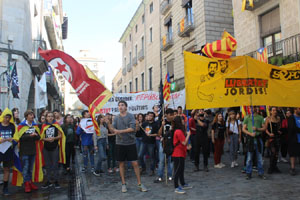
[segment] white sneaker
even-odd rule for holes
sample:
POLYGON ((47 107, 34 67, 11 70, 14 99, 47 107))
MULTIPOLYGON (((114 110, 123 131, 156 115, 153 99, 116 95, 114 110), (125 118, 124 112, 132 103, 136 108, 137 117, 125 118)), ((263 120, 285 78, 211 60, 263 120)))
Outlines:
POLYGON ((216 164, 218 165, 214 165, 214 168, 220 168, 218 169, 222 168, 220 164, 216 164))
POLYGON ((234 166, 237 167, 239 166, 237 162, 235 160, 234 162, 234 166))
POLYGON ((234 168, 235 167, 235 163, 233 161, 231 164, 231 168, 234 168))
POLYGON ((281 160, 283 163, 287 163, 288 161, 284 158, 282 156, 281 160))
POLYGON ((122 184, 122 192, 125 193, 127 192, 127 189, 126 184, 122 184))
POLYGON ((222 167, 222 168, 226 166, 225 164, 221 163, 218 164, 222 167))

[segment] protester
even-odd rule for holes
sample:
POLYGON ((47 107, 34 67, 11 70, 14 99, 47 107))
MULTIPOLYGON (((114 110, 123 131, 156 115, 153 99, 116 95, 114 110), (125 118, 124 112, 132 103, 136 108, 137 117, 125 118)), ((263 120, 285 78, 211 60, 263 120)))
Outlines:
POLYGON ((165 112, 165 118, 163 119, 162 124, 158 132, 158 136, 162 138, 161 139, 159 143, 159 157, 158 174, 158 178, 153 182, 158 183, 163 181, 164 172, 165 162, 166 159, 167 167, 167 172, 168 180, 171 181, 172 179, 172 175, 173 165, 171 161, 171 155, 166 156, 163 146, 163 140, 165 136, 169 135, 172 130, 172 128, 171 124, 174 119, 174 113, 173 109, 169 108, 167 108, 165 112))
POLYGON ((44 115, 41 113, 38 120, 39 123, 38 124, 40 130, 41 130, 43 125, 46 121, 46 119, 45 115, 44 115))
POLYGON ((144 161, 144 157, 147 151, 151 160, 152 163, 151 164, 150 171, 151 169, 150 176, 153 176, 155 173, 155 156, 154 152, 155 144, 155 137, 158 136, 158 132, 159 128, 157 123, 154 121, 155 115, 155 113, 153 112, 148 112, 148 121, 146 121, 143 123, 141 128, 143 131, 141 148, 139 154, 139 158, 142 168, 142 172, 145 172, 146 170, 146 165, 144 161))
POLYGON ((84 165, 81 171, 83 173, 87 171, 88 163, 89 160, 90 162, 91 168, 91 172, 93 173, 95 169, 94 168, 94 145, 93 138, 94 130, 89 130, 87 126, 92 125, 92 120, 91 120, 89 112, 86 110, 85 109, 82 113, 82 117, 83 117, 78 127, 77 126, 76 134, 80 136, 82 148, 83 148, 83 155, 84 165))
POLYGON ((42 130, 42 141, 44 141, 43 155, 45 163, 46 174, 45 183, 41 188, 46 189, 52 186, 54 181, 54 186, 57 190, 60 186, 58 182, 59 178, 59 170, 58 166, 60 153, 59 150, 59 146, 58 141, 62 138, 63 132, 59 124, 55 121, 53 112, 47 112, 46 117, 46 123, 43 125, 42 130))
POLYGON ((191 158, 192 162, 194 162, 195 154, 195 147, 196 147, 195 143, 196 139, 195 141, 196 131, 196 123, 197 117, 196 113, 199 111, 195 110, 192 110, 191 114, 191 118, 189 118, 189 127, 191 134, 190 138, 191 140, 191 144, 192 148, 190 154, 190 160, 191 158))
POLYGON ((290 175, 294 176, 294 175, 298 174, 296 172, 295 165, 296 157, 300 157, 300 107, 296 107, 294 111, 294 115, 290 116, 288 119, 288 151, 290 158, 290 175))
POLYGON ((197 114, 196 132, 195 143, 195 168, 194 170, 195 172, 200 171, 199 167, 200 153, 202 152, 203 155, 204 171, 207 172, 209 171, 208 166, 208 162, 209 146, 209 142, 207 130, 209 122, 206 119, 205 121, 204 111, 202 108, 197 114))
POLYGON ((241 122, 240 121, 236 119, 236 115, 235 111, 230 111, 229 114, 228 120, 226 123, 226 129, 227 127, 226 133, 228 141, 228 142, 230 145, 230 152, 231 168, 237 167, 238 165, 237 160, 237 156, 238 146, 240 142, 241 136, 241 131, 240 126, 241 122))
POLYGON ((122 184, 122 191, 124 194, 127 190, 125 179, 125 161, 130 161, 134 169, 135 174, 137 178, 138 185, 138 189, 143 192, 148 191, 146 187, 141 183, 140 172, 138 163, 138 159, 136 147, 135 128, 136 123, 134 117, 131 113, 127 112, 127 103, 124 101, 119 101, 118 106, 120 114, 115 117, 113 121, 113 125, 109 124, 109 128, 112 132, 116 134, 116 158, 119 163, 120 173, 122 184))
POLYGON ((212 142, 214 145, 214 154, 215 168, 222 168, 226 166, 222 163, 221 162, 221 157, 223 153, 223 151, 225 136, 226 128, 224 119, 222 114, 221 113, 217 113, 215 117, 212 124, 212 142))
POLYGON ((281 173, 277 165, 278 156, 280 145, 280 134, 281 136, 280 125, 281 123, 280 118, 277 114, 277 109, 276 107, 272 107, 271 106, 270 111, 271 116, 266 119, 265 123, 265 127, 267 127, 266 132, 269 137, 268 142, 268 146, 270 150, 271 154, 270 159, 270 165, 268 170, 268 174, 277 173, 281 173))
POLYGON ((178 106, 177 109, 178 113, 178 117, 179 115, 183 121, 183 123, 186 123, 187 121, 187 116, 183 113, 183 109, 182 106, 178 106))
POLYGON ((288 119, 292 116, 292 112, 289 110, 286 111, 285 119, 282 120, 281 129, 282 133, 280 137, 280 144, 281 160, 279 161, 286 163, 288 162, 286 156, 287 156, 288 148, 288 119))
POLYGON ((64 119, 59 110, 57 110, 57 109, 53 111, 56 122, 58 122, 61 126, 63 123, 64 119))
POLYGON ((154 105, 152 109, 155 114, 155 118, 154 121, 158 121, 159 120, 160 112, 160 107, 157 103, 156 105, 154 105))
POLYGON ((32 110, 27 110, 24 114, 25 120, 18 125, 18 139, 20 144, 19 145, 19 152, 21 159, 23 180, 24 178, 25 192, 27 193, 32 191, 30 190, 37 190, 38 188, 32 182, 32 178, 33 174, 32 172, 36 154, 42 153, 36 151, 36 141, 40 140, 40 130, 37 125, 34 121, 34 114, 32 110))
POLYGON ((95 149, 98 149, 98 157, 99 155, 98 161, 96 167, 96 169, 93 174, 96 176, 100 176, 100 173, 104 173, 103 169, 102 168, 102 161, 106 160, 106 150, 108 143, 108 128, 106 122, 105 124, 105 120, 104 116, 100 115, 99 115, 97 119, 97 122, 100 128, 100 136, 97 136, 97 134, 94 138, 94 143, 95 149))
MULTIPOLYGON (((3 112, 0 117, 0 145, 6 142, 12 142, 14 134, 16 133, 16 127, 14 123, 12 111, 10 111, 7 107, 3 112)), ((4 153, 0 152, 0 161, 3 165, 3 195, 7 196, 8 194, 9 196, 8 186, 10 171, 10 170, 13 165, 13 149, 11 145, 4 153)))
MULTIPOLYGON (((108 129, 108 152, 107 161, 108 173, 112 173, 114 169, 115 172, 119 172, 119 170, 116 166, 115 150, 116 138, 116 134, 115 134, 108 129)), ((112 123, 112 116, 111 114, 107 114, 105 117, 105 121, 107 125, 112 123)))
POLYGON ((72 118, 70 114, 67 114, 64 118, 64 122, 62 126, 61 126, 64 133, 66 137, 66 145, 65 149, 66 155, 66 162, 65 166, 66 174, 70 173, 71 169, 70 168, 71 157, 72 159, 72 161, 75 162, 75 138, 76 134, 75 130, 74 123, 72 123, 72 118))
MULTIPOLYGON (((144 119, 144 115, 141 113, 140 112, 137 116, 136 125, 136 144, 137 152, 139 153, 141 150, 142 145, 143 133, 142 124, 143 124, 145 120, 144 119)), ((140 161, 139 163, 140 167, 142 164, 140 161)))
POLYGON ((252 171, 253 153, 256 152, 257 161, 258 173, 258 174, 261 179, 265 179, 263 166, 262 153, 263 145, 261 137, 261 132, 266 130, 263 126, 264 125, 264 121, 263 117, 258 114, 259 112, 259 107, 255 105, 253 116, 249 115, 246 116, 243 123, 243 132, 248 135, 247 136, 247 148, 248 152, 247 153, 246 174, 247 174, 246 179, 249 180, 252 178, 252 171))
POLYGON ((188 143, 190 135, 189 131, 186 138, 185 135, 185 128, 183 124, 182 123, 182 117, 177 115, 172 123, 172 130, 174 130, 173 143, 174 149, 172 155, 172 156, 174 163, 174 182, 175 192, 180 194, 184 194, 186 192, 183 190, 191 188, 185 181, 184 178, 185 158, 186 157, 187 147, 186 147, 188 143), (181 186, 179 186, 178 181, 179 178, 181 186))
POLYGON ((13 108, 12 111, 13 115, 13 119, 15 123, 15 124, 17 127, 19 123, 20 125, 21 120, 20 122, 19 113, 19 109, 17 108, 13 108))

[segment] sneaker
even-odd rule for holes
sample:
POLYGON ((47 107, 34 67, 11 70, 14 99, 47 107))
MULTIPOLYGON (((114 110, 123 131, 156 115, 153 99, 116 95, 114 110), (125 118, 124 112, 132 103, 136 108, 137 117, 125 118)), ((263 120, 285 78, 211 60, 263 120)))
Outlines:
POLYGON ((251 175, 252 174, 247 174, 246 176, 246 180, 250 180, 252 178, 251 175))
POLYGON ((6 188, 3 188, 3 195, 6 196, 10 195, 10 193, 8 191, 8 187, 4 187, 6 188))
POLYGON ((222 167, 220 168, 222 168, 226 166, 225 164, 221 163, 218 164, 222 167))
POLYGON ((233 161, 231 164, 231 168, 234 168, 235 167, 235 163, 233 161))
POLYGON ((288 161, 284 158, 282 156, 281 161, 284 163, 288 163, 288 161))
POLYGON ((143 184, 139 184, 138 187, 141 192, 147 192, 148 190, 143 184))
POLYGON ((113 171, 110 167, 108 170, 108 173, 113 173, 113 171))
POLYGON ((159 177, 153 181, 155 182, 153 183, 159 183, 163 181, 161 177, 159 177))
POLYGON ((81 171, 83 173, 87 172, 86 171, 86 167, 83 167, 81 171))
POLYGON ((185 194, 186 192, 180 187, 179 187, 175 189, 175 193, 181 194, 185 194))
POLYGON ((42 187, 42 189, 46 189, 52 186, 52 182, 51 184, 48 180, 42 187))
POLYGON ((55 189, 59 189, 60 187, 59 183, 56 181, 54 184, 55 189))
POLYGON ((122 193, 126 193, 127 191, 127 189, 126 184, 122 184, 122 193))
POLYGON ((91 169, 91 173, 92 173, 96 170, 95 169, 93 166, 91 169))
POLYGON ((239 166, 237 162, 235 160, 234 162, 234 166, 237 167, 239 166))
POLYGON ((292 167, 289 171, 289 172, 291 176, 295 176, 296 174, 296 170, 293 168, 292 167))
POLYGON ((220 164, 216 164, 218 165, 214 165, 214 168, 220 168, 218 169, 222 168, 220 164))
POLYGON ((97 170, 93 172, 94 175, 98 177, 101 175, 99 170, 97 170))
POLYGON ((188 189, 192 189, 193 187, 186 183, 186 184, 182 186, 183 191, 184 190, 188 189))
POLYGON ((174 179, 171 177, 169 177, 168 180, 171 181, 174 179))
POLYGON ((258 174, 259 178, 261 178, 262 180, 266 180, 267 179, 265 175, 264 177, 264 174, 260 174, 259 176, 258 174))

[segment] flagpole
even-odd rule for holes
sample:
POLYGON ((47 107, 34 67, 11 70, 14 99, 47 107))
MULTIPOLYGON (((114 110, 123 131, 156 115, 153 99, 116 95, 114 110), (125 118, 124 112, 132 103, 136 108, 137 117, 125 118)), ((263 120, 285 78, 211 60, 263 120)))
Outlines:
MULTIPOLYGON (((252 122, 252 132, 255 133, 254 129, 253 131, 254 123, 254 115, 253 102, 253 98, 251 93, 250 96, 250 106, 251 110, 252 122)), ((249 81, 249 73, 248 62, 248 58, 247 56, 245 57, 247 72, 247 77, 249 81)), ((248 87, 249 89, 249 84, 248 87)))
MULTIPOLYGON (((8 68, 7 71, 9 72, 9 76, 11 76, 10 71, 11 54, 10 47, 10 43, 8 43, 8 51, 9 49, 8 54, 8 62, 7 60, 8 64, 8 68)), ((10 105, 10 92, 11 84, 12 80, 10 78, 10 83, 8 85, 8 91, 7 100, 8 104, 7 106, 9 109, 10 105)))

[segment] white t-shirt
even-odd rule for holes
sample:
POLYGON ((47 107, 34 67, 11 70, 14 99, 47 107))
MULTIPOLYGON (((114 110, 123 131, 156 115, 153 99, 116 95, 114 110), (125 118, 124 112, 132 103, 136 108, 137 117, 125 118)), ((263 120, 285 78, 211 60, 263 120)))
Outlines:
POLYGON ((239 119, 236 124, 236 121, 234 121, 234 124, 230 123, 230 125, 228 121, 226 123, 226 127, 229 127, 229 130, 234 133, 237 134, 239 134, 239 130, 238 127, 240 124, 241 126, 241 123, 239 119), (238 126, 237 125, 238 123, 238 126))

